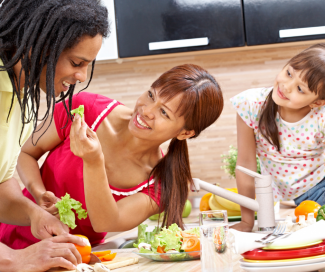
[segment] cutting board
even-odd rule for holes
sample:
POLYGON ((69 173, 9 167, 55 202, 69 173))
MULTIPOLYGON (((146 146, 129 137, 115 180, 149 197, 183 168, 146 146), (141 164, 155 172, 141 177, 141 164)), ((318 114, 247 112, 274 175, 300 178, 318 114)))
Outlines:
MULTIPOLYGON (((116 257, 114 260, 105 262, 103 262, 101 263, 105 265, 110 269, 116 269, 122 267, 129 266, 127 265, 137 264, 139 260, 137 257, 116 257)), ((73 272, 77 270, 68 270, 61 268, 53 268, 47 271, 50 272, 73 272)))

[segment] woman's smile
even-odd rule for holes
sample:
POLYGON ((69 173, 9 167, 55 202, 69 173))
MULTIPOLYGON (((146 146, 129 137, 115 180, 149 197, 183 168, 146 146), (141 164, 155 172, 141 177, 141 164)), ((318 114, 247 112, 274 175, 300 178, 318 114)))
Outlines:
POLYGON ((144 129, 151 129, 151 128, 139 114, 136 114, 136 115, 133 120, 134 123, 137 128, 144 129))
POLYGON ((71 84, 72 86, 73 84, 66 82, 68 81, 63 81, 62 84, 64 92, 69 90, 71 84))

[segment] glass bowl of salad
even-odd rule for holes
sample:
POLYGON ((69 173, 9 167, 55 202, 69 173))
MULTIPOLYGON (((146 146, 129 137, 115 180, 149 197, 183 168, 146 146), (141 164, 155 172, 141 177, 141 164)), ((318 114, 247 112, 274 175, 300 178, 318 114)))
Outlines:
POLYGON ((140 256, 146 258, 156 261, 169 262, 184 261, 195 260, 200 259, 200 251, 187 252, 163 253, 141 253, 137 251, 133 252, 140 256))
POLYGON ((178 261, 184 261, 200 259, 200 235, 198 227, 190 229, 184 231, 177 226, 177 224, 173 224, 167 228, 165 227, 160 230, 156 226, 153 231, 149 232, 146 231, 147 225, 141 224, 138 228, 138 239, 134 246, 139 249, 133 252, 138 255, 155 261, 171 262, 178 261))

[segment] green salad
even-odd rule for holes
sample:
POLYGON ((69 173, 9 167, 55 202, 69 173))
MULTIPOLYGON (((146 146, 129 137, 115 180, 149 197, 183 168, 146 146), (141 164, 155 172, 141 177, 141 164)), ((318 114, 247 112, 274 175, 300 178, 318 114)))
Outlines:
POLYGON ((149 226, 145 224, 141 224, 138 228, 138 237, 137 242, 133 245, 139 249, 139 253, 174 253, 185 252, 182 248, 184 239, 184 237, 190 236, 199 239, 200 235, 199 229, 198 227, 183 231, 177 224, 171 224, 168 228, 164 227, 160 231, 158 227, 155 227, 153 231, 149 232, 145 229, 149 226))

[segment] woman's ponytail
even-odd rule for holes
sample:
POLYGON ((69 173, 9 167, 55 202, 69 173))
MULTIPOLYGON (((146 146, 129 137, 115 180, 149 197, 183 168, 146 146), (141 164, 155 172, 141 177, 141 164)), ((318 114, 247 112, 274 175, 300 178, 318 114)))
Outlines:
POLYGON ((177 138, 173 138, 169 145, 167 153, 153 169, 149 176, 153 175, 158 182, 155 183, 155 189, 156 193, 160 189, 161 196, 160 201, 161 202, 159 214, 164 210, 164 215, 162 223, 163 226, 168 226, 174 223, 177 223, 179 227, 183 228, 182 215, 183 209, 188 196, 188 186, 190 182, 192 182, 187 144, 186 140, 178 140, 177 138))
MULTIPOLYGON (((176 112, 178 116, 184 116, 185 123, 183 128, 187 131, 194 131, 195 135, 190 138, 195 138, 199 136, 201 132, 216 121, 222 112, 223 106, 223 98, 221 90, 215 79, 207 71, 196 65, 192 64, 185 64, 173 68, 163 74, 153 83, 151 87, 159 92, 159 96, 167 102, 178 95, 182 95, 182 100, 176 112)), ((178 140, 176 134, 169 144, 167 153, 152 170, 150 174, 155 178, 155 195, 160 189, 160 213, 164 210, 163 226, 168 226, 176 222, 183 229, 182 214, 188 196, 189 186, 192 181, 187 144, 187 140, 178 140)))

